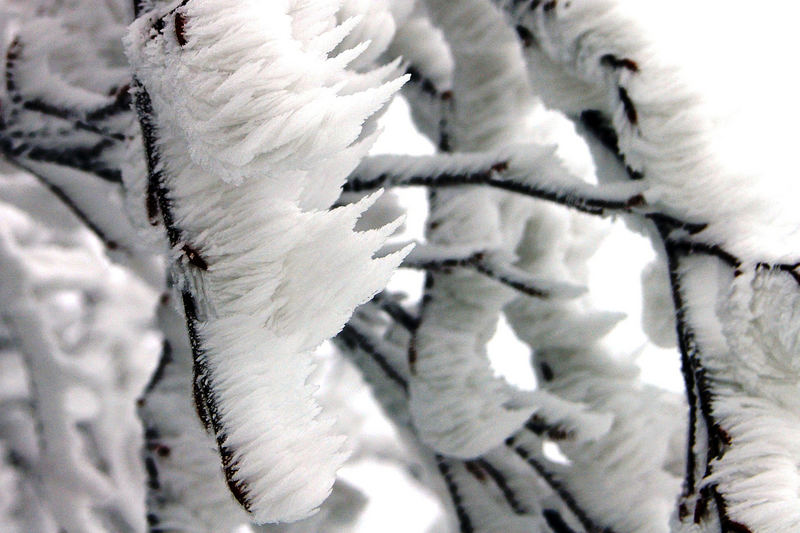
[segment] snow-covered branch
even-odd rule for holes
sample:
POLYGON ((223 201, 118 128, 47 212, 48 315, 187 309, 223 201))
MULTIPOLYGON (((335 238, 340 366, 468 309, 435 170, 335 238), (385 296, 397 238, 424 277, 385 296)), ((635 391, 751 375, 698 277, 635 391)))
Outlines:
POLYGON ((326 9, 310 10, 300 19, 290 5, 266 7, 256 2, 194 1, 163 11, 159 6, 138 18, 128 34, 127 47, 137 78, 135 99, 149 163, 149 194, 155 196, 172 253, 194 358, 194 392, 197 409, 217 443, 227 483, 236 499, 259 522, 296 520, 312 513, 330 492, 336 469, 346 457, 341 438, 331 431, 331 421, 320 416, 307 382, 312 366, 310 351, 341 328, 352 309, 381 289, 407 250, 377 259, 371 257, 398 224, 366 232, 353 232, 357 218, 377 197, 331 210, 344 179, 368 148, 372 137, 361 126, 405 81, 386 69, 373 76, 347 72, 346 67, 360 49, 346 50, 331 58, 325 57, 353 27, 353 23, 328 25, 326 9), (353 274, 323 287, 316 282, 337 271, 353 274), (290 77, 281 77, 298 60, 306 66, 290 77), (304 330, 301 323, 314 323, 314 328, 304 330))
POLYGON ((354 172, 344 187, 346 192, 359 192, 391 187, 420 185, 433 188, 461 186, 487 186, 557 203, 591 214, 633 212, 635 208, 643 207, 642 188, 634 183, 620 183, 601 186, 593 186, 575 176, 570 175, 555 155, 555 149, 536 145, 522 146, 515 149, 492 153, 422 156, 414 158, 399 156, 378 156, 366 159, 354 172))

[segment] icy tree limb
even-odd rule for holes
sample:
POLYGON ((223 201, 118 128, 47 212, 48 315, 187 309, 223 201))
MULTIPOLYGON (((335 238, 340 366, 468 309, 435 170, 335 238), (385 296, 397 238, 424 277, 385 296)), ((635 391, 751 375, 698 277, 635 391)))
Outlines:
POLYGON ((328 53, 353 25, 331 26, 326 9, 302 10, 303 16, 293 20, 293 4, 265 7, 259 2, 234 3, 223 0, 193 0, 166 11, 155 11, 142 15, 131 28, 126 45, 138 79, 135 97, 149 163, 150 186, 172 249, 194 358, 195 404, 216 440, 229 489, 257 522, 297 520, 314 512, 331 490, 335 471, 345 458, 341 438, 332 434, 330 420, 320 417, 308 380, 312 366, 310 351, 341 328, 355 306, 367 300, 384 285, 406 251, 376 260, 371 257, 397 224, 358 234, 352 229, 359 215, 374 201, 374 196, 349 206, 328 210, 339 195, 341 184, 371 143, 362 122, 383 105, 405 80, 377 78, 378 86, 349 90, 346 83, 362 83, 343 68, 356 54, 346 51, 332 58, 328 53), (332 272, 349 272, 333 284, 319 285, 332 272), (282 67, 295 75, 276 78, 282 67), (330 134, 320 136, 309 120, 330 134), (303 61, 307 69, 297 69, 296 61, 303 61))
POLYGON ((600 186, 592 185, 569 173, 561 164, 551 148, 533 145, 493 153, 479 154, 447 154, 414 157, 400 156, 376 156, 365 159, 354 172, 344 187, 344 191, 357 192, 400 186, 424 186, 434 188, 461 186, 487 186, 557 203, 588 213, 601 215, 619 212, 630 213, 642 207, 641 186, 619 183, 600 186))
POLYGON ((452 152, 451 135, 451 125, 453 117, 453 84, 452 76, 453 60, 449 47, 440 30, 435 27, 418 3, 408 19, 398 26, 394 39, 389 46, 388 53, 394 57, 402 57, 407 62, 406 71, 410 77, 409 82, 403 87, 403 94, 412 104, 411 109, 414 120, 420 130, 431 139, 441 152, 452 152))
MULTIPOLYGON (((685 492, 678 509, 678 518, 685 530, 735 531, 770 531, 772 527, 755 508, 730 510, 727 491, 719 488, 714 465, 723 461, 729 468, 726 479, 748 475, 745 471, 736 474, 724 455, 744 444, 730 443, 729 432, 717 419, 716 410, 726 410, 720 399, 727 383, 755 378, 731 371, 724 361, 734 356, 739 335, 723 335, 730 319, 719 310, 731 304, 724 284, 735 286, 735 279, 764 269, 779 273, 797 290, 797 242, 800 235, 796 209, 784 209, 781 204, 792 195, 776 194, 780 187, 767 187, 769 175, 755 179, 721 160, 712 141, 713 131, 703 112, 703 100, 685 84, 659 90, 660 80, 680 78, 680 71, 660 63, 658 49, 614 1, 582 2, 512 2, 503 0, 495 2, 506 10, 525 48, 536 90, 547 102, 581 121, 590 134, 625 168, 629 177, 648 185, 643 196, 659 216, 649 215, 663 241, 671 278, 690 413, 690 432, 685 492), (716 267, 722 287, 710 296, 700 281, 716 267), (708 307, 713 300, 720 309, 708 307), (559 87, 557 94, 547 87, 559 87)), ((786 475, 785 467, 775 466, 774 476, 786 475)), ((795 496, 787 509, 800 507, 795 496)), ((781 512, 772 516, 777 524, 781 512)), ((782 401, 771 398, 778 408, 782 401)))
POLYGON ((207 434, 197 419, 192 401, 193 368, 192 353, 185 327, 185 320, 174 308, 174 304, 165 297, 158 311, 158 322, 165 337, 158 366, 138 401, 138 412, 144 428, 145 441, 143 453, 147 476, 147 521, 151 530, 164 531, 231 532, 250 520, 226 488, 213 438, 207 434))
POLYGON ((118 216, 123 204, 120 165, 122 161, 124 132, 131 119, 127 86, 118 87, 112 96, 101 95, 73 86, 50 71, 47 59, 53 48, 27 44, 34 41, 34 27, 38 33, 45 28, 52 33, 57 42, 69 46, 81 37, 49 22, 42 28, 35 25, 47 19, 35 19, 21 28, 6 50, 5 59, 5 90, 0 121, 0 150, 8 159, 37 176, 52 192, 112 250, 123 248, 129 252, 137 245, 138 237, 125 219, 118 216), (60 98, 51 102, 48 98, 60 98))

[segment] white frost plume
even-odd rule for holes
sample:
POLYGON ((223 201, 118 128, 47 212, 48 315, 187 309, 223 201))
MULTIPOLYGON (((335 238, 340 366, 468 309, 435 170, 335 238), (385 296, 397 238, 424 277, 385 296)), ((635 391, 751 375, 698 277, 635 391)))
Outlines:
MULTIPOLYGON (((790 273, 763 268, 753 273, 742 274, 735 278, 731 286, 705 296, 717 301, 722 351, 709 350, 709 365, 721 379, 714 400, 714 416, 727 438, 724 454, 713 462, 713 474, 704 481, 709 485, 718 484, 718 490, 725 496, 731 518, 758 532, 796 531, 800 526, 800 450, 798 434, 800 399, 800 364, 797 357, 800 346, 799 320, 800 300, 797 281, 790 273)), ((710 330, 715 321, 704 320, 710 330)), ((695 293, 703 289, 697 286, 695 293)))
MULTIPOLYGON (((596 421, 586 418, 578 428, 585 432, 596 425, 598 431, 589 438, 562 438, 563 431, 543 431, 544 436, 556 440, 571 464, 549 466, 591 518, 616 531, 648 531, 667 533, 667 521, 679 490, 681 430, 680 423, 683 406, 678 397, 640 383, 638 370, 632 362, 612 359, 598 343, 621 318, 618 313, 590 311, 584 303, 572 301, 519 298, 504 308, 509 321, 518 337, 531 347, 542 391, 568 402, 584 404, 583 418, 591 413, 596 421)), ((532 218, 517 252, 521 268, 569 280, 582 281, 587 255, 580 256, 587 235, 597 240, 597 229, 585 226, 582 215, 560 211, 555 206, 540 206, 538 215, 532 218)), ((564 426, 568 437, 571 425, 564 426)))
MULTIPOLYGON (((515 296, 512 290, 480 274, 456 270, 452 273, 444 271, 429 275, 420 321, 410 348, 410 411, 421 440, 439 452, 459 458, 473 458, 494 448, 520 428, 536 409, 533 399, 493 374, 487 357, 486 344, 494 332, 501 309, 515 296)), ((501 15, 487 2, 467 1, 456 4, 440 1, 425 2, 432 22, 449 42, 454 63, 452 92, 445 102, 452 98, 452 110, 443 111, 439 137, 441 150, 491 150, 527 137, 525 111, 533 104, 528 93, 523 60, 516 46, 515 35, 504 25, 501 15)), ((482 243, 485 249, 510 252, 526 220, 524 212, 515 202, 526 202, 521 199, 508 200, 495 191, 477 188, 436 191, 429 218, 428 241, 434 245, 451 247, 482 243)), ((441 159, 429 158, 428 163, 432 169, 442 164, 441 159)), ((465 167, 477 160, 464 156, 465 167)))
POLYGON ((258 522, 293 521, 312 514, 330 493, 336 470, 346 457, 342 437, 336 435, 313 398, 314 387, 307 382, 313 368, 311 351, 342 328, 354 309, 382 288, 405 252, 375 259, 371 257, 400 221, 376 230, 353 232, 358 217, 377 199, 375 194, 354 204, 330 210, 343 182, 371 145, 361 125, 384 105, 405 81, 400 77, 354 93, 346 90, 352 75, 345 67, 357 54, 348 49, 333 57, 330 53, 352 26, 352 21, 336 27, 334 16, 339 2, 196 0, 141 17, 130 29, 126 46, 136 74, 152 98, 158 163, 153 169, 160 186, 162 216, 184 276, 184 299, 191 334, 195 333, 196 401, 216 437, 230 489, 258 522))
POLYGON ((389 0, 342 0, 342 5, 337 15, 337 20, 342 23, 354 17, 358 22, 353 31, 348 34, 339 45, 339 49, 344 50, 366 45, 366 49, 351 64, 351 68, 369 68, 377 62, 392 40, 395 33, 395 20, 392 14, 389 0))
MULTIPOLYGON (((624 0, 600 0, 576 2, 519 2, 511 0, 492 0, 507 11, 525 47, 531 84, 546 104, 578 120, 585 111, 601 113, 615 133, 623 164, 649 187, 644 196, 649 204, 684 221, 706 226, 696 236, 704 242, 717 244, 744 261, 796 262, 800 241, 800 219, 795 200, 800 192, 794 179, 768 165, 772 149, 753 139, 752 129, 730 127, 734 121, 716 109, 715 95, 692 83, 688 68, 675 61, 675 47, 664 39, 654 39, 647 22, 646 9, 637 4, 649 4, 656 13, 660 8, 657 2, 631 2, 624 0)), ((682 9, 671 5, 670 10, 682 9)))

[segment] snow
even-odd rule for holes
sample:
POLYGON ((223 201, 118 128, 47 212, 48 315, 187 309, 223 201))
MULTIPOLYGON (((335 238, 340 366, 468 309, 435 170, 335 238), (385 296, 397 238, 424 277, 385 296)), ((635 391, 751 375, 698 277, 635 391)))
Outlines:
POLYGON ((155 15, 141 17, 130 28, 127 43, 132 64, 152 97, 158 126, 158 145, 175 225, 184 241, 172 242, 184 288, 196 301, 198 345, 194 357, 208 370, 196 377, 210 388, 204 400, 223 457, 229 483, 240 486, 238 498, 258 522, 294 521, 311 515, 330 493, 337 469, 347 456, 342 437, 335 434, 332 419, 321 415, 308 380, 313 368, 311 351, 340 330, 354 309, 382 288, 409 248, 383 258, 371 258, 402 220, 363 232, 352 231, 360 215, 376 202, 379 192, 353 204, 328 210, 339 195, 340 184, 371 146, 371 137, 362 137, 363 122, 383 105, 406 79, 377 80, 381 85, 342 94, 348 80, 347 62, 325 56, 356 23, 332 26, 324 10, 293 2, 281 5, 205 0, 181 8, 187 20, 185 46, 175 41, 172 16, 163 35, 151 28, 155 15), (180 263, 180 247, 202 257, 202 263, 180 263), (292 9, 310 9, 301 18, 292 9))

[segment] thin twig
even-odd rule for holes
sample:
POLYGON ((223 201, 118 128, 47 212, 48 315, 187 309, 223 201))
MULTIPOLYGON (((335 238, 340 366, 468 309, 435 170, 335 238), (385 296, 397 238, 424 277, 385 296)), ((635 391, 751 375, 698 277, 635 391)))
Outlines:
POLYGON ((613 529, 600 527, 591 519, 586 511, 580 506, 575 498, 563 484, 550 472, 526 449, 522 445, 517 445, 513 437, 505 441, 506 446, 514 452, 536 471, 539 475, 559 497, 586 529, 588 533, 613 533, 613 529))
POLYGON ((459 523, 459 533, 472 533, 476 530, 473 525, 472 520, 463 504, 463 499, 459 491, 459 487, 451 473, 451 467, 448 461, 444 456, 436 455, 437 467, 445 482, 445 484, 455 509, 457 519, 459 523))
POLYGON ((507 164, 500 161, 492 168, 474 172, 456 173, 445 173, 428 176, 413 175, 408 177, 382 174, 367 181, 356 176, 348 180, 343 187, 343 192, 360 192, 395 186, 424 186, 434 188, 460 186, 488 186, 563 205, 589 214, 604 215, 610 212, 631 213, 641 200, 640 195, 618 200, 611 200, 603 198, 582 197, 579 193, 568 191, 555 191, 551 187, 523 182, 510 178, 497 178, 507 164))
POLYGON ((419 319, 410 313, 395 299, 384 290, 373 297, 372 301, 391 317, 395 322, 399 324, 409 332, 415 331, 419 325, 419 319))
POLYGON ((61 188, 51 182, 40 173, 34 170, 29 166, 9 156, 1 141, 0 144, 0 149, 7 157, 11 162, 32 175, 38 180, 57 198, 62 202, 64 206, 100 240, 105 245, 108 250, 125 250, 122 246, 107 235, 95 222, 91 220, 90 216, 80 208, 72 198, 61 188))
POLYGON ((517 496, 513 490, 509 485, 506 476, 495 466, 489 461, 484 458, 480 458, 474 461, 486 472, 501 492, 509 506, 515 514, 520 515, 527 514, 526 510, 520 502, 517 496))
POLYGON ((486 259, 488 252, 482 251, 467 255, 432 259, 428 260, 417 260, 413 256, 407 257, 400 267, 419 269, 429 272, 446 272, 454 268, 470 268, 489 278, 529 296, 540 298, 548 298, 552 296, 550 291, 537 287, 528 281, 514 276, 509 272, 504 273, 502 265, 494 264, 486 259))
POLYGON ((342 341, 351 349, 357 348, 365 353, 378 365, 388 378, 400 386, 407 394, 408 390, 408 383, 398 370, 395 369, 384 355, 380 353, 375 344, 354 326, 347 323, 339 334, 342 341))

